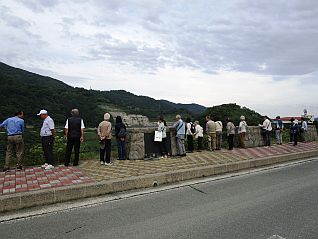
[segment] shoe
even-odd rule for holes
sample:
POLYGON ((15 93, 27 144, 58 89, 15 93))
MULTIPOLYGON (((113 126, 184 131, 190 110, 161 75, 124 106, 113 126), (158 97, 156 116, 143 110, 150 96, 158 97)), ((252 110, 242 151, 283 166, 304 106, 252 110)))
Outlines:
POLYGON ((40 167, 45 168, 50 164, 46 163, 44 164, 40 167))
POLYGON ((74 168, 75 167, 79 165, 78 163, 76 164, 73 163, 74 168))
POLYGON ((10 170, 10 168, 3 168, 3 172, 6 172, 10 170))
POLYGON ((104 162, 102 161, 100 161, 100 165, 104 165, 104 162))
POLYGON ((68 167, 70 165, 68 164, 64 164, 65 167, 68 167))
POLYGON ((111 163, 105 163, 105 166, 111 166, 113 164, 111 163))
POLYGON ((165 157, 162 156, 158 159, 163 159, 165 157))
POLYGON ((43 169, 48 170, 54 169, 54 166, 49 164, 43 169))
POLYGON ((167 154, 166 156, 165 154, 164 158, 168 158, 167 154))
POLYGON ((183 155, 179 155, 182 157, 186 157, 186 154, 181 154, 183 155))
POLYGON ((18 170, 22 170, 23 168, 21 165, 17 166, 16 170, 17 169, 18 170))

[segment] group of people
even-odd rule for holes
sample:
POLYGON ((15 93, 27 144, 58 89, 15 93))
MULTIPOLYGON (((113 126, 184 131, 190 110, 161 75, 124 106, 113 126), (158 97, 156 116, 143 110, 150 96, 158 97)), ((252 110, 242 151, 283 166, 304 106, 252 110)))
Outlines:
MULTIPOLYGON (((7 132, 7 147, 4 167, 2 171, 6 171, 10 169, 10 164, 13 157, 16 156, 17 162, 17 169, 21 170, 23 166, 24 144, 23 135, 25 127, 24 120, 24 111, 17 111, 14 116, 7 119, 0 124, 0 128, 5 128, 7 132)), ((73 166, 77 166, 79 163, 79 158, 80 146, 84 139, 84 131, 85 127, 83 119, 80 117, 80 113, 78 109, 71 109, 71 116, 66 121, 65 127, 66 149, 64 165, 69 167, 73 148, 74 150, 74 157, 73 166)), ((40 132, 41 141, 45 163, 41 166, 46 170, 54 169, 55 163, 53 152, 54 140, 56 133, 54 121, 49 115, 47 110, 42 109, 37 115, 43 120, 42 126, 40 132)), ((111 165, 111 149, 112 129, 112 125, 110 121, 110 114, 106 113, 104 116, 104 120, 100 123, 97 129, 97 133, 100 144, 100 161, 101 165, 111 165)), ((115 133, 118 149, 118 160, 126 160, 126 141, 127 129, 120 116, 116 116, 115 133)))

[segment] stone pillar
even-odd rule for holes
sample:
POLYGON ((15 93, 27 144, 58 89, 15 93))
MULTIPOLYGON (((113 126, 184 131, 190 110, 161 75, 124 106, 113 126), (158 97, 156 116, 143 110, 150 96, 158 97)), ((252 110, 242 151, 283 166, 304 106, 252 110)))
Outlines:
POLYGON ((176 136, 176 132, 174 128, 169 128, 170 137, 171 143, 171 154, 174 156, 178 154, 177 149, 176 136))
POLYGON ((144 158, 145 151, 144 138, 144 133, 139 131, 139 133, 137 129, 128 129, 128 134, 127 151, 128 159, 133 160, 145 159, 144 158))

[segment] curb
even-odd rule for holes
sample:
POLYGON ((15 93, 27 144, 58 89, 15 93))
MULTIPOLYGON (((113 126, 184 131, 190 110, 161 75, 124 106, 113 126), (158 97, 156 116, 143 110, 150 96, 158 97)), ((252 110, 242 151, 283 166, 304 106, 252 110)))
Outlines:
POLYGON ((122 179, 104 181, 82 185, 77 185, 53 189, 47 189, 33 192, 19 193, 8 195, 4 195, 0 197, 0 213, 10 211, 26 208, 64 202, 78 199, 98 196, 136 189, 149 188, 165 184, 174 183, 187 180, 234 172, 282 163, 318 156, 318 150, 314 150, 304 152, 273 156, 257 159, 247 160, 218 165, 179 170, 171 172, 160 173, 122 179))

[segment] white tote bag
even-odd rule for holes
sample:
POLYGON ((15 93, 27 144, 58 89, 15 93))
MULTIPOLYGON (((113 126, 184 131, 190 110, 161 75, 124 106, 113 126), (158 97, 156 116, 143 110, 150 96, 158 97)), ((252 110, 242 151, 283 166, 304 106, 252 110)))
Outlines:
POLYGON ((160 131, 155 131, 155 135, 154 140, 156 142, 162 142, 162 131, 158 132, 160 131))

